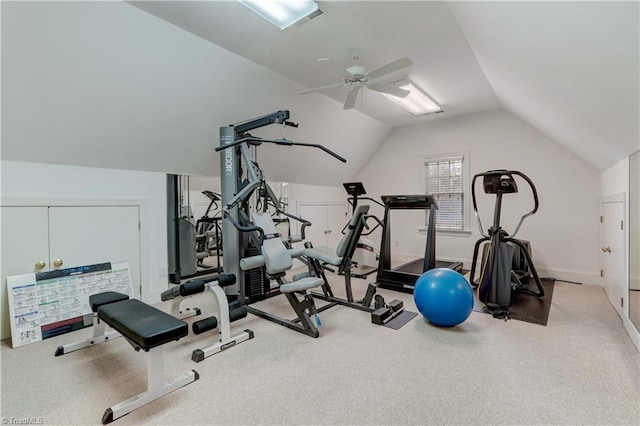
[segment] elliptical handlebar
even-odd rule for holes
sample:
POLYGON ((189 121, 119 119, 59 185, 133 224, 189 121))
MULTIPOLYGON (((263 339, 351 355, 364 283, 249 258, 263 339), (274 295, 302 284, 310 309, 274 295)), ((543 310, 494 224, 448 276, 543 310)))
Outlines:
POLYGON ((512 235, 512 238, 515 238, 515 236, 519 230, 522 224, 527 217, 531 216, 537 212, 539 205, 538 194, 535 186, 530 178, 524 174, 518 171, 511 171, 510 173, 516 174, 524 179, 529 185, 532 191, 534 199, 534 208, 528 213, 522 216, 517 226, 512 235))
POLYGON ((472 201, 474 212, 474 214, 476 217, 478 224, 479 231, 482 236, 488 238, 488 234, 485 234, 483 226, 481 222, 481 220, 477 207, 476 197, 475 190, 475 183, 477 178, 481 176, 481 174, 477 174, 473 177, 471 185, 472 197, 472 201))
POLYGON ((515 175, 519 176, 526 181, 530 188, 531 188, 534 200, 534 206, 532 210, 522 216, 519 222, 511 236, 514 239, 522 224, 527 217, 531 216, 537 212, 539 205, 539 201, 536 188, 531 179, 523 173, 515 170, 491 170, 486 172, 474 175, 471 185, 472 193, 472 198, 474 213, 477 219, 480 233, 485 237, 489 237, 484 231, 478 211, 477 206, 475 188, 476 187, 475 183, 477 178, 480 177, 500 175, 507 175, 511 177, 515 175))

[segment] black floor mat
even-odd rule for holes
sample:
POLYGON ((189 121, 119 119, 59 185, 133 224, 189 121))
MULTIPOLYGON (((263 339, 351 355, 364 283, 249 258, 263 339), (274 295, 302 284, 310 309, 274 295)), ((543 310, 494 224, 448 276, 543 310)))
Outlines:
MULTIPOLYGON (((508 316, 504 319, 513 319, 546 326, 547 322, 553 294, 555 280, 541 279, 541 283, 544 289, 545 297, 539 298, 527 294, 515 293, 512 297, 512 304, 508 308, 508 316)), ((473 311, 491 314, 493 313, 488 310, 484 304, 479 301, 477 294, 477 290, 474 290, 474 306, 473 311)))
POLYGON ((417 313, 409 311, 404 311, 383 326, 396 330, 399 329, 406 324, 415 317, 417 316, 417 313))

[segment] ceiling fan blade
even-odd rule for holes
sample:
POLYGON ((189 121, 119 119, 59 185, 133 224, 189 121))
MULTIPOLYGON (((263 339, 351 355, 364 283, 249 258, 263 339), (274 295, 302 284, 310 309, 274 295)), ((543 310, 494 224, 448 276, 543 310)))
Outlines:
POLYGON ((377 83, 370 83, 366 86, 372 90, 387 94, 397 97, 403 98, 407 96, 411 93, 409 90, 399 88, 389 85, 377 83))
POLYGON ((345 110, 354 108, 360 88, 360 86, 353 87, 348 93, 344 104, 344 108, 345 110))
POLYGON ((403 57, 392 62, 374 69, 368 72, 364 77, 371 78, 377 78, 404 68, 409 66, 414 63, 407 57, 403 57))
POLYGON ((310 93, 325 89, 343 86, 345 84, 342 82, 338 83, 336 83, 324 86, 322 86, 305 90, 301 91, 298 92, 299 95, 310 93))

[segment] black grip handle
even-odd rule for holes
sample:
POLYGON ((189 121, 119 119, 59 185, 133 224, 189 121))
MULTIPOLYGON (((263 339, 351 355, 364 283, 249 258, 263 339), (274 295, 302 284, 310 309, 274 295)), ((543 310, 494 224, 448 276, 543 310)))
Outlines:
POLYGON ((214 316, 208 318, 194 322, 192 325, 192 330, 194 334, 198 335, 210 330, 217 328, 218 324, 217 318, 214 316))
POLYGON ((233 274, 226 274, 222 275, 219 275, 217 278, 218 285, 221 287, 224 287, 232 285, 236 283, 236 276, 233 274))
POLYGON ((230 309, 229 314, 229 318, 230 322, 234 322, 235 321, 246 317, 248 312, 247 307, 244 305, 237 307, 230 309))
POLYGON ((181 285, 180 286, 180 295, 183 297, 190 295, 201 293, 204 291, 206 280, 194 280, 181 285))
POLYGON ((176 286, 164 291, 161 295, 161 300, 164 301, 170 300, 180 295, 180 286, 176 286))

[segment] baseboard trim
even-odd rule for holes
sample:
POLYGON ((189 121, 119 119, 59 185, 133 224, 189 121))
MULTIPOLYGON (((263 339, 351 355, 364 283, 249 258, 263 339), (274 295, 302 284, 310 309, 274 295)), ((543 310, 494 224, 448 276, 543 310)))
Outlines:
MULTIPOLYGON (((599 274, 599 271, 579 271, 545 267, 541 265, 536 265, 539 277, 544 278, 554 278, 559 281, 564 281, 573 283, 588 284, 603 286, 603 281, 599 274)), ((472 259, 455 258, 451 257, 438 257, 438 260, 453 262, 462 262, 465 269, 471 269, 472 259)), ((480 271, 476 271, 477 276, 480 271)))
POLYGON ((626 331, 637 350, 640 352, 640 331, 638 331, 629 318, 623 318, 623 324, 626 331))
POLYGON ((538 267, 538 273, 540 277, 552 277, 559 281, 563 281, 575 283, 603 286, 602 278, 598 272, 576 271, 551 268, 538 267))

